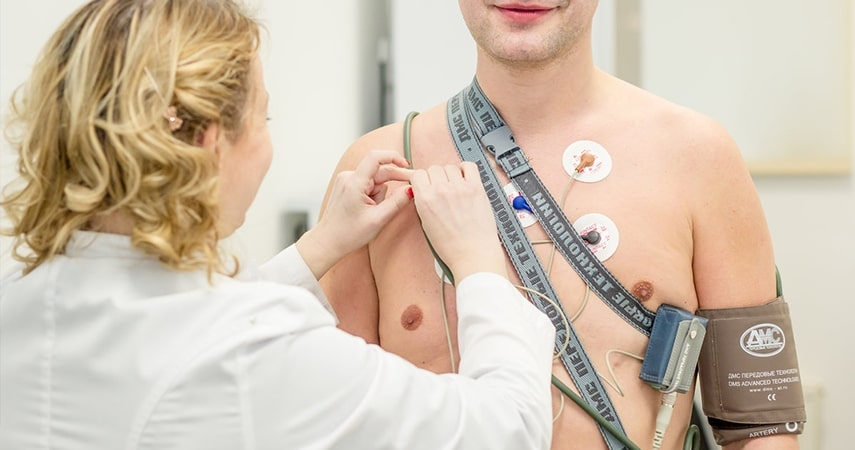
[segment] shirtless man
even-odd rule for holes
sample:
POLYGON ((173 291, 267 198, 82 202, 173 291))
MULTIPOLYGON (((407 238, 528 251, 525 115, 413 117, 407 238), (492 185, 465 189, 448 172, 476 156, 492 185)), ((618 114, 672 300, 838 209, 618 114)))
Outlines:
MULTIPOLYGON (((592 59, 591 26, 597 0, 459 0, 463 17, 477 44, 476 80, 509 127, 540 178, 558 202, 567 188, 564 211, 571 222, 591 212, 610 218, 619 234, 619 244, 604 264, 651 312, 665 302, 690 311, 766 304, 776 296, 774 253, 759 199, 736 144, 719 124, 709 118, 655 96, 597 69, 592 59), (570 183, 561 158, 569 144, 582 140, 598 142, 611 158, 611 171, 601 181, 570 183)), ((340 327, 434 372, 450 372, 457 362, 454 287, 441 282, 414 208, 408 208, 394 220, 368 245, 343 260, 321 281, 341 320, 340 327)), ((550 277, 580 339, 605 385, 629 438, 643 449, 651 446, 661 394, 638 378, 648 338, 622 320, 585 285, 559 253, 551 262, 550 277)), ((445 102, 419 114, 412 123, 412 165, 420 169, 433 165, 457 164, 460 160, 447 124, 445 102)), ((598 449, 607 447, 592 418, 553 389, 555 422, 552 449, 598 449)), ((336 171, 351 170, 369 150, 378 148, 403 150, 403 124, 397 123, 372 131, 358 140, 342 158, 336 171)), ((693 390, 679 396, 662 449, 681 449, 691 414, 693 390)), ((747 439, 725 446, 729 449, 798 448, 795 434, 747 439)), ((532 242, 548 239, 539 223, 525 229, 532 242)), ((543 266, 549 264, 552 245, 534 245, 543 266)), ((556 358, 553 373, 567 385, 573 386, 562 363, 556 358)), ((502 185, 509 179, 497 168, 502 185)))

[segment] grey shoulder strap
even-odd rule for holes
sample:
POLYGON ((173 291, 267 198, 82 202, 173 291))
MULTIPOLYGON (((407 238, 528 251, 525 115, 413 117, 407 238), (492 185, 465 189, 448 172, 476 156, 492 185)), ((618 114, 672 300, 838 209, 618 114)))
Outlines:
POLYGON ((447 107, 447 118, 449 127, 460 157, 464 160, 476 162, 488 197, 494 211, 501 240, 523 284, 529 289, 544 294, 551 302, 537 295, 529 294, 533 303, 547 315, 556 329, 556 347, 560 352, 560 357, 574 384, 586 403, 594 408, 612 427, 597 424, 601 434, 610 449, 623 449, 624 445, 609 428, 613 428, 625 434, 615 409, 591 361, 570 323, 563 318, 568 318, 546 272, 540 263, 526 234, 516 217, 513 208, 506 200, 501 186, 482 147, 480 136, 476 134, 465 110, 467 89, 449 100, 447 107))

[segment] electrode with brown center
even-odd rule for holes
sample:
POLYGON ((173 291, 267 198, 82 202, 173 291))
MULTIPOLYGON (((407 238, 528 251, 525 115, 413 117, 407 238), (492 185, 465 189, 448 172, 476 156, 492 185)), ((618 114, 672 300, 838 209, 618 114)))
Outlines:
POLYGON ((596 159, 595 155, 588 153, 583 153, 580 157, 580 162, 575 168, 575 172, 579 173, 586 168, 592 166, 596 159))

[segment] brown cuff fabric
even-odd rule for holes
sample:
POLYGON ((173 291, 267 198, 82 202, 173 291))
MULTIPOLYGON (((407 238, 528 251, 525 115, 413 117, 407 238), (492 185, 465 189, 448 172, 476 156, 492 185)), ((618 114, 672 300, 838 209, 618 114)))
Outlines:
POLYGON ((783 434, 802 434, 804 427, 804 422, 795 422, 771 424, 761 424, 748 426, 720 421, 713 419, 709 419, 710 423, 716 443, 720 445, 726 445, 741 440, 783 434))

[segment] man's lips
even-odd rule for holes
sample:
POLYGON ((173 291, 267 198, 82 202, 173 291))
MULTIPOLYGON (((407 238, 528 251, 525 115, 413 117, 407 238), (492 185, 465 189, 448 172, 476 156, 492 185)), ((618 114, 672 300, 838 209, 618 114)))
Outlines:
POLYGON ((516 23, 530 23, 536 21, 549 14, 553 10, 551 8, 533 5, 523 5, 510 4, 506 5, 496 6, 499 12, 507 19, 516 23))

